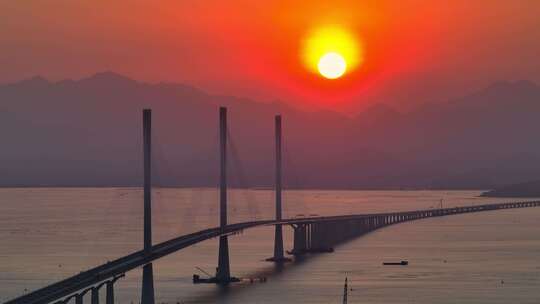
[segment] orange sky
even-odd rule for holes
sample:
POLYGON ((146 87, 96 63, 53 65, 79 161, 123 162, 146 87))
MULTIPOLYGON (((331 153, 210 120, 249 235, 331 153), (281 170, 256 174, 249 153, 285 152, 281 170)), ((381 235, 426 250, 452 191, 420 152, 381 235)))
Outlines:
POLYGON ((176 1, 37 0, 22 1, 4 1, 0 3, 0 82, 10 82, 38 74, 54 80, 83 77, 98 71, 112 70, 140 80, 180 82, 197 86, 210 92, 253 98, 264 101, 278 99, 307 108, 321 107, 345 112, 356 111, 376 102, 384 102, 406 110, 422 102, 439 101, 465 94, 499 80, 529 79, 540 83, 540 17, 540 1, 512 0, 445 1, 441 0, 371 1, 176 1), (299 54, 302 40, 311 29, 330 24, 338 24, 354 33, 363 46, 364 64, 343 78, 330 81, 306 71, 299 54))

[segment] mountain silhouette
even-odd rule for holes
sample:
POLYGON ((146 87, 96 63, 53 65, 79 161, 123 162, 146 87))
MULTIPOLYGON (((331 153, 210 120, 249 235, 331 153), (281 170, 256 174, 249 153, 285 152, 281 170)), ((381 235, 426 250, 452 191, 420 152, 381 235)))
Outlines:
POLYGON ((262 103, 239 97, 212 95, 191 86, 171 83, 150 84, 133 80, 113 72, 103 72, 83 79, 52 82, 40 77, 0 86, 0 138, 2 145, 0 152, 0 186, 135 186, 141 184, 142 170, 141 109, 153 108, 153 166, 154 184, 158 186, 213 186, 217 185, 218 151, 218 106, 229 107, 230 158, 231 185, 237 187, 270 186, 273 180, 273 115, 283 114, 284 142, 284 181, 287 188, 488 188, 538 179, 540 168, 540 145, 536 132, 540 127, 540 88, 532 82, 524 81, 495 83, 477 92, 448 102, 427 104, 409 113, 400 113, 385 104, 376 104, 353 118, 329 111, 305 112, 280 102, 262 103))

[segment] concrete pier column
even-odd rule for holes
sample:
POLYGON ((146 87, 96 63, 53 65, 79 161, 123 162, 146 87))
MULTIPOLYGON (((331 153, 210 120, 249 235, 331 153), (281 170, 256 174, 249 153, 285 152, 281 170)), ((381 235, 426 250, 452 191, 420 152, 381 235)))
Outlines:
POLYGON ((228 236, 220 236, 219 241, 219 246, 218 265, 217 269, 216 278, 221 282, 228 282, 230 279, 230 268, 229 259, 228 240, 228 236))
POLYGON ((154 288, 153 279, 153 268, 151 263, 144 265, 143 268, 142 289, 141 294, 141 303, 144 304, 154 304, 155 302, 154 288))
POLYGON ((306 225, 304 224, 297 224, 299 225, 293 226, 294 232, 293 250, 290 252, 294 255, 302 255, 306 253, 306 225))
POLYGON ((114 282, 112 281, 108 281, 106 284, 106 304, 114 304, 114 282))
POLYGON ((325 237, 325 247, 332 247, 339 239, 340 238, 338 229, 337 224, 338 223, 332 222, 331 222, 326 225, 324 233, 325 237))
POLYGON ((349 220, 348 222, 347 220, 347 227, 345 231, 346 233, 347 239, 350 239, 356 236, 357 230, 357 222, 353 220, 349 220))
POLYGON ((312 247, 312 240, 313 234, 312 232, 313 224, 307 224, 306 227, 306 247, 307 249, 311 249, 312 247))
POLYGON ((93 287, 91 290, 91 304, 99 304, 99 288, 93 287))
POLYGON ((310 249, 315 249, 319 247, 319 236, 317 231, 318 227, 318 223, 311 223, 310 226, 310 249))
POLYGON ((84 294, 77 294, 75 297, 75 304, 83 304, 83 298, 84 294))

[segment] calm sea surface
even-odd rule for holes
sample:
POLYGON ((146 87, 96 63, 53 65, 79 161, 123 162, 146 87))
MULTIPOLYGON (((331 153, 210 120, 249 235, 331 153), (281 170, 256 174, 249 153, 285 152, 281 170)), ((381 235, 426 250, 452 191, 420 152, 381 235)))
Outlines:
MULTIPOLYGON (((273 227, 255 228, 230 238, 231 271, 239 277, 267 276, 267 283, 247 284, 242 283, 224 289, 211 285, 192 285, 191 278, 196 266, 213 274, 217 259, 217 240, 209 240, 154 262, 154 271, 157 303, 340 303, 344 277, 349 277, 351 289, 348 303, 540 303, 540 208, 527 208, 426 219, 383 228, 338 247, 334 253, 310 256, 301 262, 291 263, 280 269, 263 260, 271 255, 273 246, 273 227), (409 259, 410 265, 406 267, 381 266, 382 261, 409 259)), ((133 188, 23 188, 17 189, 0 189, 0 302, 75 274, 81 271, 140 249, 142 245, 142 190, 133 188)), ((304 190, 284 192, 285 217, 304 215, 330 215, 422 209, 437 207, 442 197, 444 207, 507 201, 511 200, 478 198, 479 191, 349 191, 304 190)), ((218 213, 218 192, 214 189, 154 189, 153 194, 154 242, 159 242, 184 234, 217 225, 218 213)), ((273 213, 273 192, 264 190, 237 190, 229 192, 230 222, 271 218, 273 213)), ((141 269, 130 272, 115 285, 118 303, 139 303, 141 269)), ((292 248, 292 230, 285 226, 285 248, 292 248)))

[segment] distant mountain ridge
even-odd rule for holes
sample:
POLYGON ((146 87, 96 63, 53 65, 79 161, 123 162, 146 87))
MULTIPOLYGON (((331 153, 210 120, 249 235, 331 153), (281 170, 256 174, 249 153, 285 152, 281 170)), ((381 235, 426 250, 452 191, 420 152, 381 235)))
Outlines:
POLYGON ((540 86, 528 81, 500 82, 472 94, 444 103, 428 104, 410 113, 400 113, 385 104, 375 104, 353 118, 329 111, 304 112, 282 103, 261 103, 242 98, 212 95, 188 85, 165 83, 150 84, 136 81, 112 72, 103 72, 83 79, 52 82, 40 77, 0 86, 0 139, 3 143, 0 152, 0 186, 132 186, 141 184, 141 109, 148 107, 154 110, 154 182, 162 186, 213 186, 217 184, 217 108, 221 105, 229 107, 231 143, 231 185, 239 187, 270 186, 273 180, 273 116, 278 113, 283 114, 285 158, 284 180, 287 188, 488 188, 538 179, 540 171, 540 144, 536 134, 540 127, 540 86))

